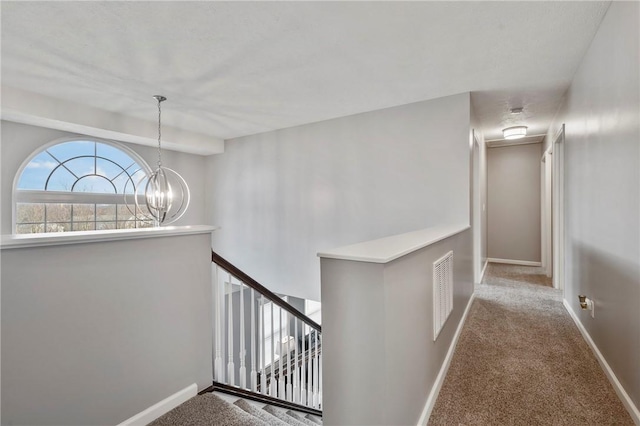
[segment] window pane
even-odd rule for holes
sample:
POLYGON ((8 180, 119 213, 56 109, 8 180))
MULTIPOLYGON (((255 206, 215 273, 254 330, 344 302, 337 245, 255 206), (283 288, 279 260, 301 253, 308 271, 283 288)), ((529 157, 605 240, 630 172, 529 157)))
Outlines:
POLYGON ((97 222, 96 225, 96 230, 105 230, 116 229, 116 222, 97 222))
POLYGON ((95 204, 73 204, 73 222, 94 221, 95 219, 95 204))
POLYGON ((44 222, 44 215, 45 209, 44 204, 18 203, 16 207, 16 224, 25 223, 39 223, 44 222))
POLYGON ((135 160, 131 158, 128 154, 112 146, 105 144, 101 143, 97 143, 97 156, 102 157, 108 158, 119 164, 124 168, 128 167, 133 163, 135 163, 135 160))
POLYGON ((31 189, 44 190, 44 185, 48 176, 59 163, 52 158, 48 153, 42 152, 36 156, 27 164, 20 177, 17 187, 19 189, 31 189))
POLYGON ((118 219, 128 219, 147 220, 151 220, 151 215, 150 217, 149 211, 146 205, 142 205, 136 208, 135 204, 128 204, 130 210, 128 210, 124 204, 120 206, 120 210, 118 210, 118 219))
MULTIPOLYGON (((46 204, 46 214, 47 222, 71 222, 71 204, 46 204)), ((46 231, 49 232, 54 232, 52 231, 46 231)))
POLYGON ((147 218, 151 218, 151 215, 149 210, 146 205, 141 205, 139 209, 141 214, 145 217, 147 218))
POLYGON ((94 157, 82 157, 78 158, 75 158, 64 163, 65 167, 66 167, 74 174, 80 178, 87 175, 91 175, 95 174, 95 162, 94 157))
POLYGON ((73 185, 77 178, 67 170, 64 167, 60 166, 52 173, 49 179, 48 186, 44 189, 51 191, 70 191, 73 185))
POLYGON ((67 222, 65 223, 47 223, 46 226, 46 232, 67 232, 71 230, 71 224, 67 222))
POLYGON ((116 204, 97 204, 96 207, 96 221, 116 221, 116 204))
POLYGON ((19 234, 25 234, 40 233, 44 232, 44 222, 39 224, 17 225, 16 228, 16 233, 19 234))
POLYGON ((105 178, 100 176, 86 176, 79 179, 73 189, 73 192, 98 193, 116 193, 115 189, 111 182, 105 178))
POLYGON ((73 231, 90 231, 95 230, 95 222, 91 221, 89 222, 74 222, 73 225, 73 231))
POLYGON ((88 141, 71 141, 52 146, 47 150, 60 161, 64 161, 77 156, 93 156, 95 152, 95 143, 88 141))
POLYGON ((97 174, 105 177, 110 180, 114 179, 122 173, 124 173, 123 167, 120 166, 110 161, 99 158, 96 160, 97 166, 97 174))
POLYGON ((135 220, 136 218, 134 214, 136 208, 135 205, 128 205, 122 204, 117 206, 118 220, 135 220))
POLYGON ((137 182, 130 177, 125 171, 123 173, 112 181, 116 188, 117 193, 128 194, 133 194, 135 191, 135 187, 137 182))
POLYGON ((124 168, 119 166, 119 165, 107 160, 101 158, 97 158, 96 162, 98 166, 98 171, 96 174, 103 176, 110 180, 114 179, 118 176, 124 173, 124 168))
POLYGON ((134 220, 126 220, 122 221, 118 221, 117 224, 117 228, 120 229, 136 229, 136 221, 134 220))
POLYGON ((149 228, 154 226, 154 223, 151 221, 144 220, 146 221, 138 221, 138 228, 149 228))

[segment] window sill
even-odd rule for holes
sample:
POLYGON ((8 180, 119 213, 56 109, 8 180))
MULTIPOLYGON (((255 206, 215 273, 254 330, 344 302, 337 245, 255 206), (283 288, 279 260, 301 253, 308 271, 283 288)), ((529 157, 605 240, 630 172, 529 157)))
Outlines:
POLYGON ((197 225, 193 226, 170 226, 155 228, 149 228, 130 230, 79 231, 75 232, 37 234, 11 235, 4 235, 1 237, 0 250, 12 249, 86 243, 124 240, 149 238, 210 233, 218 229, 217 227, 202 225, 197 225))

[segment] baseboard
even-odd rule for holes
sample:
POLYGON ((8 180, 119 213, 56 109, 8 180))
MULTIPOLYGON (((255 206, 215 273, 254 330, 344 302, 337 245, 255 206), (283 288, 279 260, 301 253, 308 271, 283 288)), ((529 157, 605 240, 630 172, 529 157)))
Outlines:
POLYGON ((591 337, 586 329, 583 325, 567 300, 563 298, 563 303, 567 311, 573 320, 585 340, 592 350, 618 396, 629 413, 636 425, 640 425, 640 411, 633 402, 621 384, 591 337))
POLYGON ((480 283, 482 283, 487 267, 489 263, 489 260, 486 260, 482 269, 480 277, 480 283))
POLYGON ((513 264, 513 265, 530 266, 541 267, 543 263, 539 262, 520 260, 505 259, 495 258, 488 258, 487 261, 492 263, 513 264))
POLYGON ((475 297, 475 292, 470 298, 456 330, 449 348, 431 391, 426 401, 425 405, 418 422, 418 426, 426 425, 433 409, 443 383, 449 368, 458 340, 475 297))
POLYGON ((197 395, 197 385, 194 383, 159 402, 119 424, 118 426, 143 426, 148 424, 179 405, 185 402, 191 398, 197 395))

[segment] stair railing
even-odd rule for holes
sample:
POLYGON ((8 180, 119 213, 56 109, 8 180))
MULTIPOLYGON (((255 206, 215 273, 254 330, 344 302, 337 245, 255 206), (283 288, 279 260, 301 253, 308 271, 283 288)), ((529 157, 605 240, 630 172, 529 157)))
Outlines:
POLYGON ((321 326, 216 253, 212 251, 212 276, 214 353, 213 358, 214 386, 227 391, 237 390, 239 394, 259 396, 271 403, 277 400, 287 406, 318 414, 322 408, 322 381, 321 326))

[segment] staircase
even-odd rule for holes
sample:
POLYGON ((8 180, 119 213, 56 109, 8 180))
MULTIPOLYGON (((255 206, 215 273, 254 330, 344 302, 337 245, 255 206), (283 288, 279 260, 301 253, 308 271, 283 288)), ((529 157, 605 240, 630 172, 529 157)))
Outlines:
POLYGON ((154 426, 227 425, 317 426, 322 424, 322 361, 321 326, 216 253, 212 251, 213 355, 213 384, 192 398, 149 424, 154 426))
POLYGON ((321 326, 303 313, 216 253, 212 251, 213 280, 212 284, 213 308, 213 379, 212 390, 222 390, 240 397, 267 402, 271 405, 288 408, 317 416, 322 416, 322 343, 321 326))
POLYGON ((322 420, 317 416, 258 402, 236 397, 222 393, 213 392, 201 394, 191 399, 152 422, 148 426, 203 426, 207 425, 244 426, 315 426, 322 425, 322 420))

